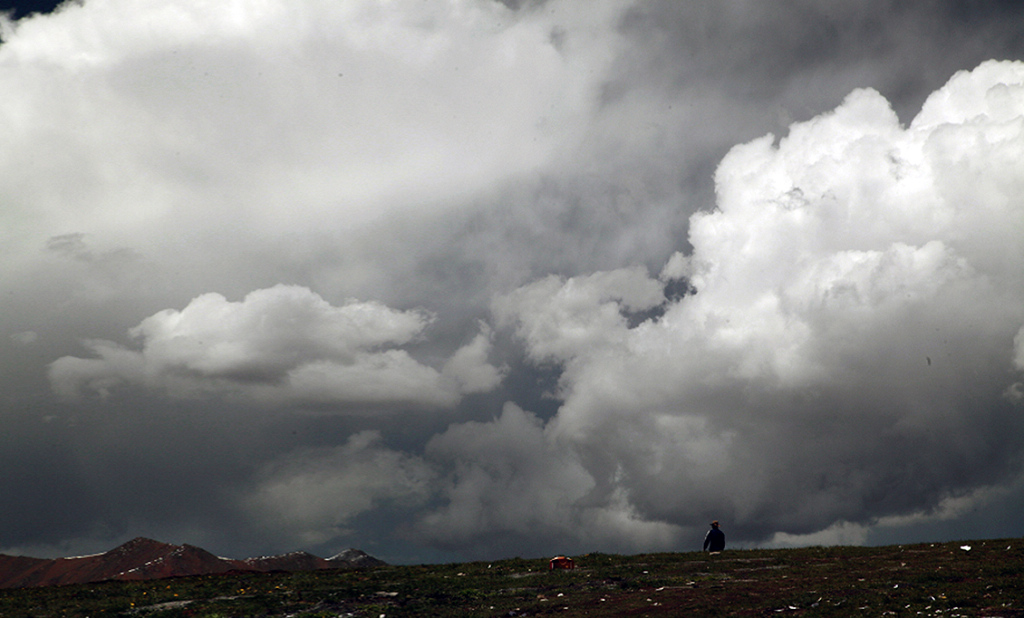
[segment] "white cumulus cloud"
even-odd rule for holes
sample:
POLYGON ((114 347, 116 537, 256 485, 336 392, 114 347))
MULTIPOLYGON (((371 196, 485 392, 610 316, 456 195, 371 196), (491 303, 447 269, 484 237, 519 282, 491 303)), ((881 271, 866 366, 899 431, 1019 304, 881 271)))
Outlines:
POLYGON ((139 351, 106 340, 84 342, 96 358, 63 357, 51 364, 50 375, 55 391, 70 399, 92 390, 106 396, 111 388, 123 383, 166 391, 173 396, 221 395, 239 397, 264 405, 311 403, 345 406, 403 405, 413 407, 437 407, 454 405, 464 393, 490 390, 500 382, 500 371, 486 361, 490 345, 484 334, 456 352, 441 371, 416 361, 402 346, 422 337, 432 317, 421 311, 399 311, 375 302, 351 302, 335 307, 307 288, 282 285, 249 293, 242 301, 232 302, 215 292, 197 297, 182 310, 166 310, 150 316, 129 332, 142 343, 139 351))
MULTIPOLYGON (((717 168, 717 209, 693 216, 690 228, 691 255, 673 257, 661 276, 670 279, 685 276, 695 292, 665 306, 664 314, 631 327, 621 315, 659 302, 653 293, 642 304, 587 277, 536 282, 507 296, 495 306, 499 322, 512 324, 533 359, 567 362, 561 381, 563 404, 544 431, 577 450, 591 480, 607 500, 621 491, 643 519, 685 525, 713 517, 728 519, 737 533, 753 538, 770 533, 807 534, 885 516, 926 512, 952 497, 1016 477, 1020 448, 1005 435, 1022 410, 1001 396, 1019 369, 1020 329, 1024 321, 1024 202, 1019 163, 1024 142, 1024 63, 992 62, 956 76, 928 99, 920 116, 908 127, 902 126, 884 98, 872 90, 855 90, 835 111, 796 125, 779 141, 771 135, 734 148, 717 168)), ((619 272, 616 288, 640 290, 655 284, 644 271, 619 272)))

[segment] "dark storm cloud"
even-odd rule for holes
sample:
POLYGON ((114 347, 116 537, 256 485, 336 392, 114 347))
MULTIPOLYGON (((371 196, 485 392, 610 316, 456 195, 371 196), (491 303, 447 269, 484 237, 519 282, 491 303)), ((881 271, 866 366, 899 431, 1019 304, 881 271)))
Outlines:
POLYGON ((35 14, 44 14, 52 12, 63 3, 59 0, 42 0, 38 1, 18 0, 14 0, 0 3, 0 11, 7 12, 14 19, 18 19, 35 14))
POLYGON ((669 2, 245 2, 221 4, 109 2, 70 4, 56 14, 3 23, 0 182, 2 200, 0 345, 7 440, 0 455, 15 471, 0 481, 20 507, 4 513, 0 549, 56 553, 95 550, 140 533, 239 555, 305 548, 327 553, 355 544, 394 560, 524 553, 690 547, 711 517, 727 520, 733 543, 859 541, 947 529, 980 504, 1005 515, 1020 499, 1019 413, 1024 353, 1020 264, 1019 82, 1014 65, 978 64, 1024 56, 1015 3, 669 2))
POLYGON ((682 9, 670 2, 644 3, 632 9, 623 21, 623 32, 651 41, 625 55, 645 64, 634 76, 657 75, 657 80, 638 79, 641 83, 685 90, 695 83, 715 85, 734 98, 762 103, 773 100, 793 111, 793 120, 803 120, 834 105, 854 87, 873 87, 888 98, 904 122, 914 116, 927 95, 955 72, 994 57, 1015 58, 1024 53, 1024 39, 1015 23, 1021 8, 1009 2, 978 3, 956 0, 907 3, 885 0, 854 3, 793 0, 770 5, 743 0, 682 9))

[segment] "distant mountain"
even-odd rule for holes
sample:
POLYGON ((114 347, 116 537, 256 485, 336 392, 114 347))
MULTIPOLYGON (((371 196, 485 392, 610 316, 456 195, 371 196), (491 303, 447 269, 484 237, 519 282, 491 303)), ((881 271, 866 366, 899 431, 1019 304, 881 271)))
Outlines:
POLYGON ((223 573, 231 571, 301 571, 344 568, 368 568, 387 564, 357 549, 349 549, 327 560, 305 552, 299 552, 239 560, 219 557, 201 548, 187 544, 174 545, 139 537, 104 553, 87 556, 51 559, 0 555, 0 588, 14 588, 83 583, 108 580, 142 580, 181 576, 223 573))
POLYGON ((250 569, 260 571, 301 571, 334 568, 336 567, 325 559, 303 551, 299 551, 281 555, 248 558, 243 561, 250 569))
POLYGON ((331 564, 333 568, 369 568, 388 565, 387 563, 371 556, 358 549, 350 548, 325 560, 331 564))

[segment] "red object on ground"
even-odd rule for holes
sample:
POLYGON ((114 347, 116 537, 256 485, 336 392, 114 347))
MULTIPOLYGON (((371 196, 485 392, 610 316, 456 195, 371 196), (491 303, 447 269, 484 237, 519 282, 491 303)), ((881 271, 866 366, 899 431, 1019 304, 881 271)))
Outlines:
POLYGON ((557 556, 551 559, 549 570, 560 569, 574 569, 575 567, 573 559, 565 556, 557 556))

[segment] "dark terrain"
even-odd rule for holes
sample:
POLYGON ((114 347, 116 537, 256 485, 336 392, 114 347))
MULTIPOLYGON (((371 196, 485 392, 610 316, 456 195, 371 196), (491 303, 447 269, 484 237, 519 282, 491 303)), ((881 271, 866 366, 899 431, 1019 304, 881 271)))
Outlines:
POLYGON ((111 580, 147 580, 174 577, 256 571, 304 571, 321 569, 362 568, 386 564, 358 550, 350 549, 326 559, 304 552, 299 552, 239 560, 217 556, 199 547, 188 545, 174 545, 139 537, 101 554, 66 558, 46 559, 0 554, 0 588, 19 588, 87 583, 111 580))
POLYGON ((426 616, 912 616, 1024 616, 1024 539, 1008 539, 877 547, 819 547, 783 550, 727 550, 721 554, 665 553, 628 556, 597 554, 575 556, 576 570, 549 571, 547 559, 523 559, 443 565, 387 566, 358 570, 333 569, 297 572, 241 572, 144 581, 113 581, 91 584, 0 590, 0 617, 114 616, 225 618, 230 617, 281 617, 308 618, 426 616))

